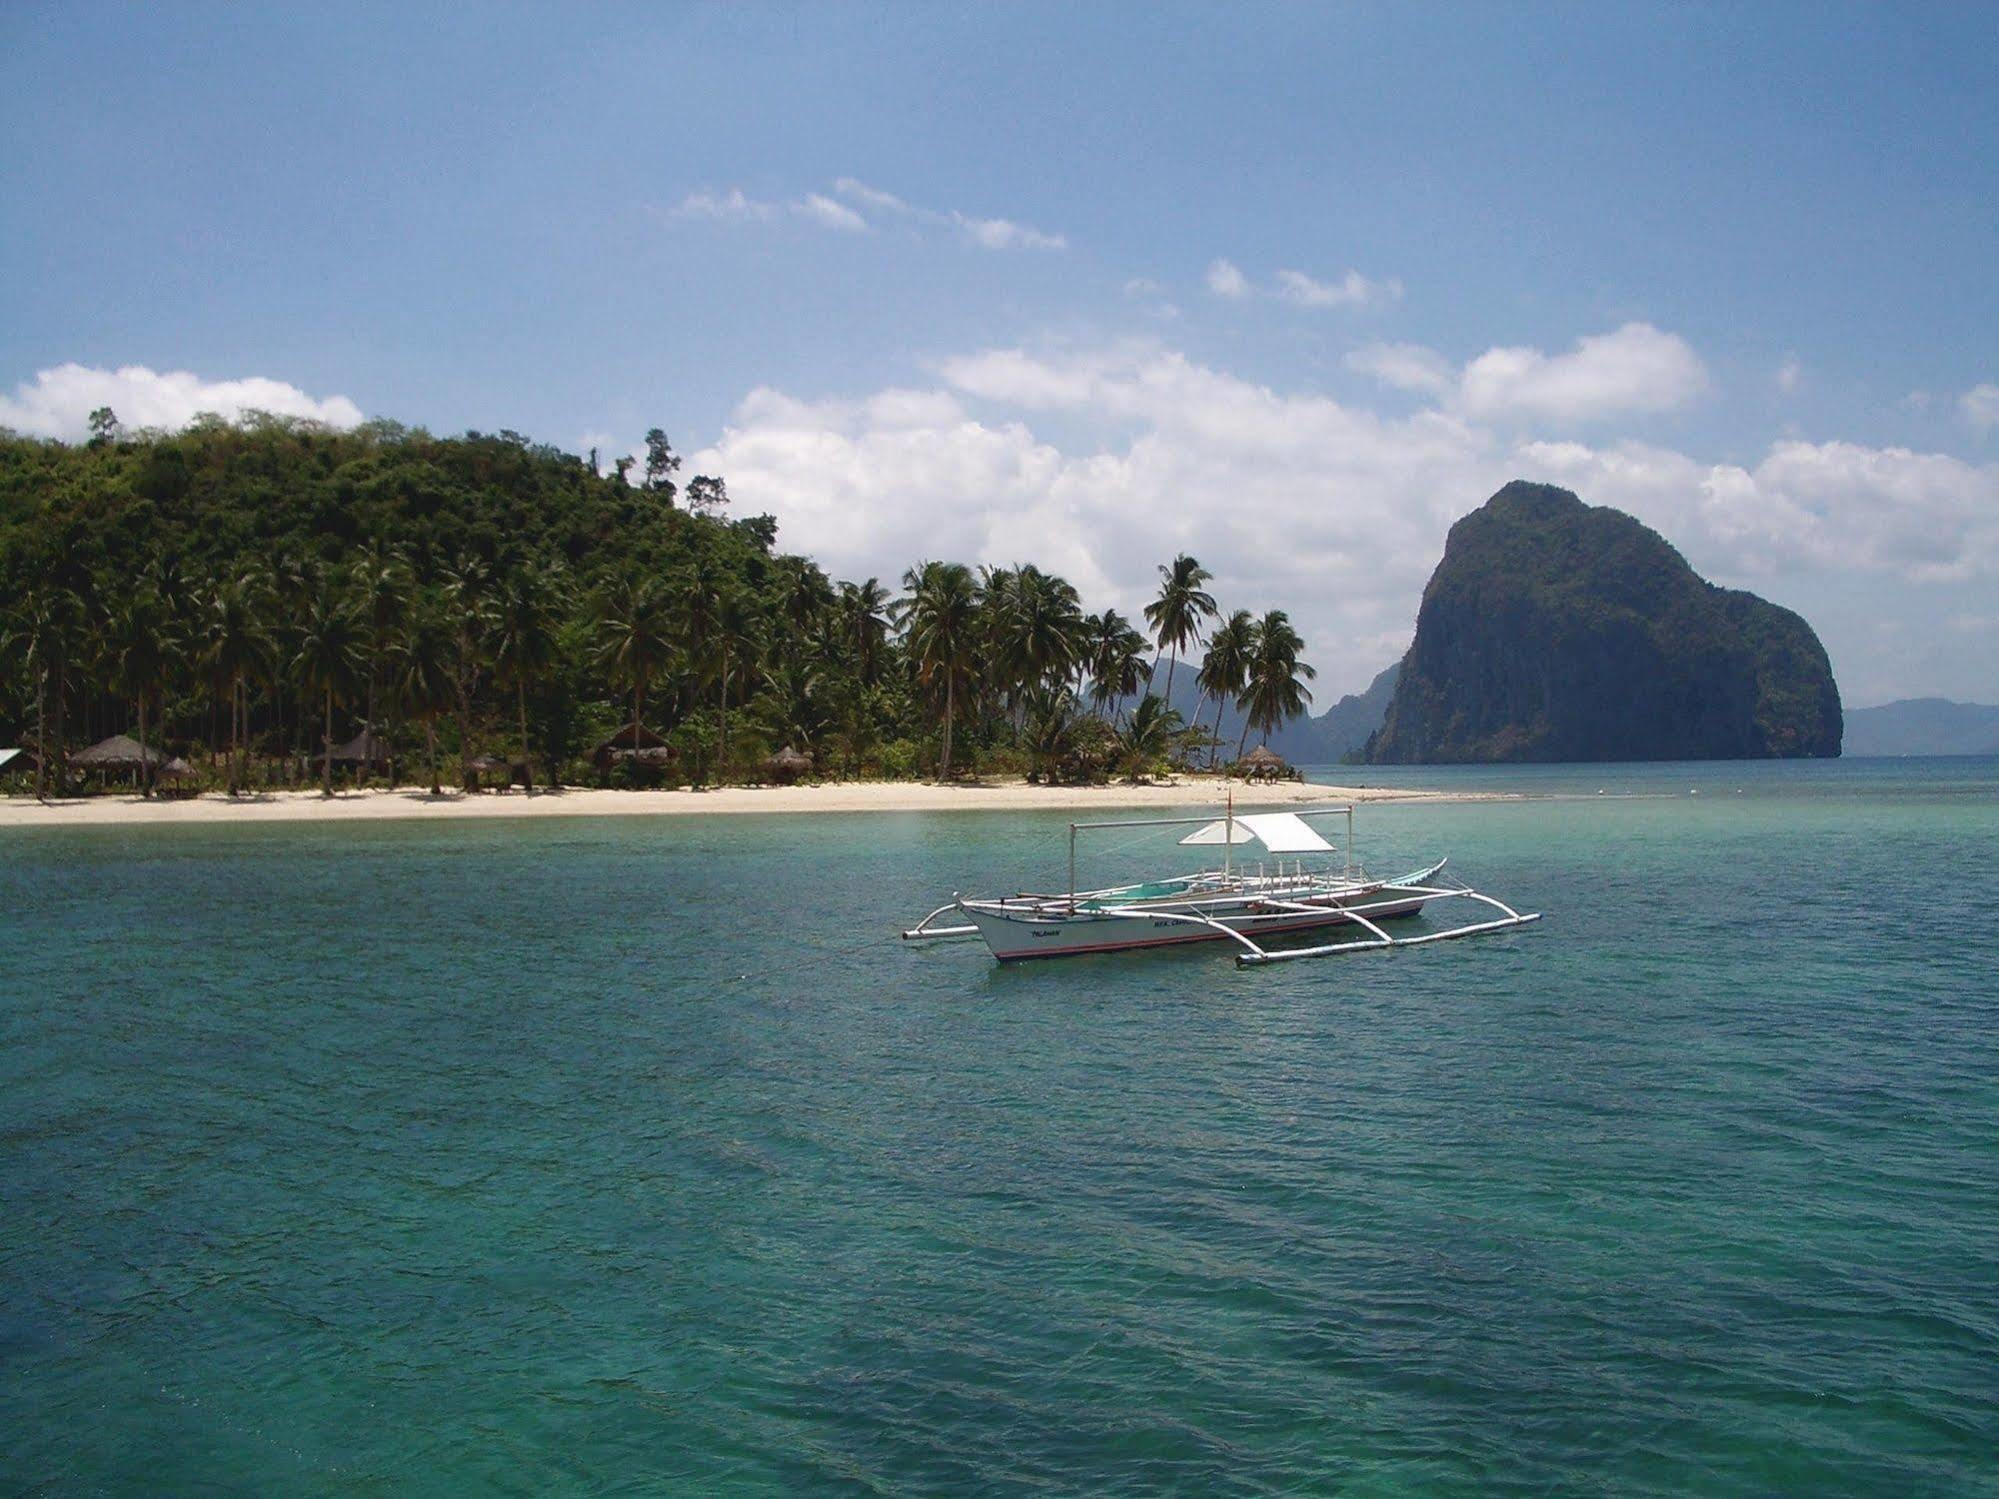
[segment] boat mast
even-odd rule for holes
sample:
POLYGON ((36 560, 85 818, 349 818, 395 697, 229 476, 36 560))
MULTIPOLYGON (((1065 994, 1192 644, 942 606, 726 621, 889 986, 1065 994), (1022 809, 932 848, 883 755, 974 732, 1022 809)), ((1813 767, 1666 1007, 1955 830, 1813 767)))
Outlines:
POLYGON ((1073 822, 1069 826, 1069 843, 1068 860, 1069 882, 1069 904, 1073 912, 1076 893, 1076 846, 1077 824, 1073 822))
POLYGON ((1226 881, 1230 873, 1230 861, 1233 839, 1233 789, 1230 785, 1227 794, 1225 821, 1224 862, 1223 876, 1226 881))

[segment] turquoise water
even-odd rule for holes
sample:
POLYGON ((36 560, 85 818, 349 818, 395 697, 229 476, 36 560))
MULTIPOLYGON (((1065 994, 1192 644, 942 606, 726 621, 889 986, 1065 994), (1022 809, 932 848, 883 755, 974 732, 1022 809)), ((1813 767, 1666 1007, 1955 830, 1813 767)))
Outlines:
POLYGON ((978 815, 0 834, 0 1490, 61 1492, 1582 1494, 1999 1493, 1999 765, 1989 761, 1394 772, 1407 782, 1562 793, 1532 802, 1364 810, 1360 852, 1384 871, 1434 856, 1547 921, 1469 942, 1245 972, 1203 949, 999 969, 976 947, 904 948, 893 933, 953 890, 1058 880, 1065 818, 978 815))

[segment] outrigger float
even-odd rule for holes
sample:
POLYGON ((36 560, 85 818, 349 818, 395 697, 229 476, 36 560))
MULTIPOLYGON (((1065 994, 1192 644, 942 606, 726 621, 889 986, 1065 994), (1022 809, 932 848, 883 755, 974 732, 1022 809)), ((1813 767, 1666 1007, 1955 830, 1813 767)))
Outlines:
POLYGON ((1003 898, 954 898, 901 935, 911 942, 981 937, 999 962, 1220 941, 1236 943, 1239 967, 1415 945, 1520 927, 1539 920, 1540 913, 1523 913, 1442 873, 1446 860, 1395 879, 1374 878, 1352 860, 1352 805, 1237 815, 1231 798, 1223 817, 1070 823, 1068 893, 1025 893, 1003 898), (1221 868, 1090 891, 1076 889, 1077 838, 1083 832, 1196 825, 1179 844, 1222 847, 1221 868), (1431 901, 1472 900, 1503 913, 1498 917, 1414 936, 1395 937, 1380 923, 1419 914, 1431 901), (1366 936, 1315 946, 1268 948, 1265 940, 1339 925, 1359 926, 1366 936), (1344 816, 1347 845, 1342 855, 1305 819, 1344 816), (1268 856, 1253 863, 1232 858, 1234 848, 1257 843, 1268 856), (952 912, 964 918, 954 924, 937 924, 952 912))

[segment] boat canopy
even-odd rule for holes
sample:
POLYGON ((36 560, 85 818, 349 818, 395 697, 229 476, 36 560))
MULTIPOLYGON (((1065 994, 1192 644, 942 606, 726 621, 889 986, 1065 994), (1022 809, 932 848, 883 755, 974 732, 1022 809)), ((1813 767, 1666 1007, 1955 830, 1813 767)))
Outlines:
POLYGON ((1182 845, 1236 845, 1259 841, 1273 854, 1332 852, 1334 847, 1295 813, 1240 814, 1232 819, 1215 820, 1180 840, 1182 845))

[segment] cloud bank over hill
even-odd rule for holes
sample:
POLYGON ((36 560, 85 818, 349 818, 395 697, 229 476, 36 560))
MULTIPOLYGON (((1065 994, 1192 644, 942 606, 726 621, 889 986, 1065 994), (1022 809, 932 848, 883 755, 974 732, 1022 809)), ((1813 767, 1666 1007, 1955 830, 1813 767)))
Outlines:
POLYGON ((358 425, 364 418, 360 408, 343 394, 317 399, 285 381, 256 377, 211 381, 187 371, 158 372, 137 364, 112 370, 68 363, 40 371, 33 380, 20 383, 11 395, 0 395, 0 426, 28 435, 74 442, 87 438, 89 413, 103 407, 111 408, 125 429, 154 428, 177 431, 205 412, 234 421, 252 410, 308 419, 343 428, 358 425))
MULTIPOLYGON (((1335 691, 1365 681, 1407 645, 1417 603, 1451 522, 1511 478, 1545 479, 1634 514, 1675 542, 1706 576, 1761 588, 1858 578, 1903 585, 1975 584, 1999 575, 1999 465, 1848 441, 1775 440, 1751 463, 1720 462, 1628 437, 1583 441, 1568 429, 1693 401, 1709 384, 1704 365, 1681 338, 1633 323, 1557 354, 1497 348, 1456 368, 1427 349, 1374 347, 1368 371, 1431 397, 1415 411, 1391 416, 1317 392, 1276 390, 1147 341, 1055 350, 996 347, 938 360, 931 385, 816 401, 763 387, 746 396, 719 440, 688 460, 695 469, 726 474, 739 509, 776 514, 785 546, 806 550, 842 576, 896 576, 918 556, 1037 562, 1069 574, 1090 597, 1132 612, 1149 597, 1156 562, 1189 549, 1217 574, 1216 594, 1232 606, 1290 608, 1335 691)), ((1858 636, 1835 620, 1826 633, 1852 646, 1858 636)))

